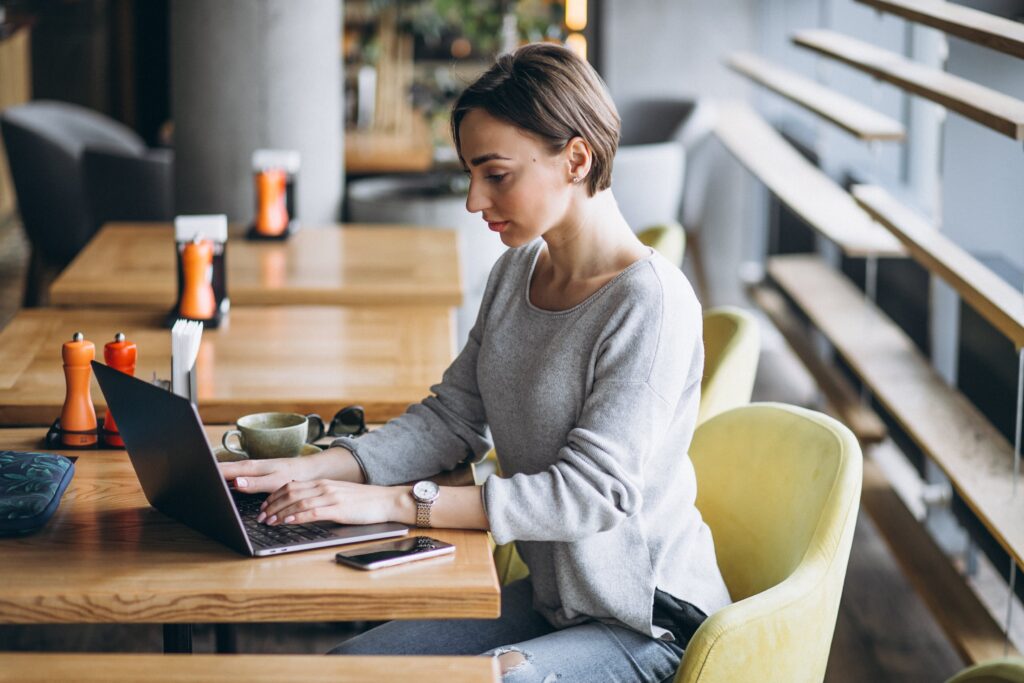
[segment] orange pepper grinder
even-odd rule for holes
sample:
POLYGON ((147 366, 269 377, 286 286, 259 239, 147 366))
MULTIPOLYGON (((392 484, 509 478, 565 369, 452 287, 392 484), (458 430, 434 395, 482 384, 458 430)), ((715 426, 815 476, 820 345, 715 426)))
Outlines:
POLYGON ((214 248, 211 240, 201 240, 198 236, 183 248, 182 258, 184 282, 179 311, 181 316, 196 320, 208 320, 214 317, 217 305, 212 285, 212 279, 214 248))
POLYGON ((64 445, 71 446, 91 446, 96 444, 98 439, 97 434, 71 434, 66 432, 95 432, 97 425, 97 419, 90 392, 91 371, 90 362, 95 358, 95 348, 93 343, 84 339, 83 333, 75 332, 71 341, 63 343, 62 355, 66 386, 66 396, 61 413, 60 424, 63 431, 61 438, 64 445))
POLYGON ((258 201, 258 211, 256 223, 256 232, 265 236, 281 236, 287 228, 289 221, 286 203, 286 185, 287 179, 285 171, 278 169, 266 169, 256 174, 256 186, 258 201))
MULTIPOLYGON (((129 375, 134 375, 135 371, 137 355, 137 348, 134 342, 126 341, 125 335, 121 332, 117 332, 113 341, 105 344, 104 349, 104 360, 107 365, 119 371, 129 375)), ((114 446, 123 447, 124 443, 120 436, 111 411, 108 407, 103 426, 106 444, 114 446)))

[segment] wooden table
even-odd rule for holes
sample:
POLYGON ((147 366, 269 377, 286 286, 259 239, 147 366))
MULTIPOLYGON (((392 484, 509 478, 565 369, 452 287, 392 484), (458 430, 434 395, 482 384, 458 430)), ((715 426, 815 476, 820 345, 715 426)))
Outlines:
MULTIPOLYGON (((382 422, 403 413, 408 405, 426 397, 454 356, 454 317, 450 308, 442 306, 396 307, 237 307, 231 312, 229 326, 205 332, 197 363, 200 414, 206 423, 230 423, 243 414, 272 410, 318 413, 328 419, 344 405, 363 404, 369 421, 382 422)), ((162 312, 103 309, 24 309, 0 333, 0 425, 48 425, 59 415, 66 391, 60 355, 61 345, 79 330, 95 343, 101 362, 103 345, 120 330, 139 347, 138 377, 170 377, 170 331, 161 327, 162 312)), ((94 379, 92 397, 99 413, 104 413, 105 401, 94 379)))
MULTIPOLYGON (((496 618, 500 611, 500 590, 485 532, 461 530, 430 530, 430 535, 458 546, 454 557, 370 572, 340 566, 334 561, 335 547, 261 558, 247 558, 167 517, 147 504, 126 453, 113 451, 63 452, 78 457, 75 475, 54 518, 40 532, 24 538, 0 538, 0 624, 77 623, 159 623, 168 624, 374 620, 428 618, 496 618)), ((41 429, 0 429, 0 449, 37 450, 41 429)))
POLYGON ((422 683, 497 683, 500 677, 498 660, 491 657, 374 657, 358 656, 330 657, 303 655, 238 655, 230 657, 211 655, 103 654, 0 653, 0 683, 51 683, 55 681, 75 681, 79 683, 205 683, 211 681, 249 683, 378 683, 382 681, 418 681, 422 683))
MULTIPOLYGON (((462 299, 457 236, 454 230, 428 230, 406 226, 349 225, 304 228, 284 242, 245 240, 242 226, 233 226, 227 245, 226 261, 228 294, 234 306, 269 305, 429 305, 460 306, 462 299)), ((177 287, 176 260, 172 225, 155 223, 106 224, 53 284, 50 293, 53 306, 112 306, 169 309, 176 303, 177 287)))

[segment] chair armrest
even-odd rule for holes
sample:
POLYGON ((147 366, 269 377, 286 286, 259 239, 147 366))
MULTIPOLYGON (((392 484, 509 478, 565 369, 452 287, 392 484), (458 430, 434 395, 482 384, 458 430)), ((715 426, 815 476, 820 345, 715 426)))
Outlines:
POLYGON ((87 149, 82 156, 82 170, 87 199, 92 209, 92 214, 98 225, 117 220, 167 221, 174 217, 173 179, 173 152, 169 150, 149 150, 142 155, 134 155, 121 152, 101 149, 87 149))

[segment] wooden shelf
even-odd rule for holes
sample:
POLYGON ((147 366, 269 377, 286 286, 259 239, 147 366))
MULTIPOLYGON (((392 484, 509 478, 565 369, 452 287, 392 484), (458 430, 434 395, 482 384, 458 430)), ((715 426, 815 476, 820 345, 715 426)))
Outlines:
POLYGON ((750 292, 753 299, 780 332, 785 340, 816 382, 829 406, 829 412, 849 428, 863 445, 875 444, 885 440, 888 430, 875 412, 861 403, 859 395, 847 380, 830 364, 821 358, 812 347, 806 328, 793 313, 790 306, 779 293, 769 287, 755 287, 750 292))
POLYGON ((828 339, 850 367, 865 382, 879 402, 924 453, 940 466, 972 512, 1019 565, 1024 563, 1024 495, 1013 496, 1013 450, 1009 443, 962 394, 947 385, 907 336, 876 307, 864 301, 863 293, 815 256, 785 256, 769 259, 768 275, 828 339))
POLYGON ((1016 140, 1024 140, 1024 102, 973 82, 908 60, 898 54, 829 30, 812 29, 799 32, 792 37, 794 43, 839 61, 936 103, 1016 140))
POLYGON ((943 235, 918 215, 898 202, 883 187, 862 185, 854 187, 852 193, 858 203, 903 242, 914 258, 932 272, 941 277, 957 291, 963 299, 1015 344, 1017 349, 1024 347, 1024 293, 1013 287, 964 250, 943 235))
POLYGON ((892 487, 879 467, 870 457, 865 457, 863 471, 862 505, 882 535, 906 577, 924 601, 941 628, 966 663, 970 665, 1006 656, 1018 656, 1012 645, 1008 654, 1004 650, 1004 635, 999 625, 921 523, 913 515, 892 487))
POLYGON ((1024 58, 1024 25, 1015 21, 957 4, 932 0, 856 0, 878 9, 942 31, 949 34, 1019 58, 1024 58))
POLYGON ((836 243, 849 256, 902 256, 906 253, 899 241, 871 219, 839 185, 803 157, 766 122, 747 105, 738 103, 721 106, 715 125, 715 134, 732 155, 803 220, 828 239, 836 243))
POLYGON ((779 67, 751 53, 737 53, 728 58, 727 63, 729 67, 765 87, 816 114, 862 140, 878 140, 899 141, 905 138, 905 129, 898 121, 875 111, 844 95, 829 89, 813 81, 779 67))

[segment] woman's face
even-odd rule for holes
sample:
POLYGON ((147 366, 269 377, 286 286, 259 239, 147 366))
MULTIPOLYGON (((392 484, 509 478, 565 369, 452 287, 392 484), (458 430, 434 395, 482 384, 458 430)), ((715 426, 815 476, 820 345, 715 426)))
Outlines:
POLYGON ((466 208, 471 213, 480 212, 491 230, 498 233, 505 246, 515 247, 524 245, 561 223, 569 211, 574 193, 583 191, 583 186, 571 184, 572 166, 569 155, 564 153, 551 154, 541 141, 522 129, 493 117, 484 110, 474 109, 467 113, 460 124, 461 153, 471 180, 466 208))

